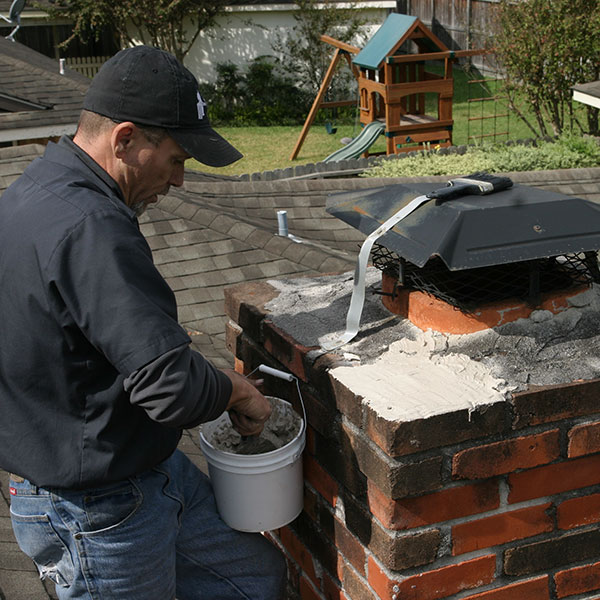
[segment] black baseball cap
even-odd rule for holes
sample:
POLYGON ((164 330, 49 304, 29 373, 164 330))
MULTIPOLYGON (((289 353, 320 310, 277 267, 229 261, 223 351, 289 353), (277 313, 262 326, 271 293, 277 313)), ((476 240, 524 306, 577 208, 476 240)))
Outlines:
POLYGON ((130 121, 134 123, 166 129, 173 139, 192 157, 206 165, 218 167, 230 164, 241 158, 242 154, 211 128, 206 112, 206 104, 200 94, 196 77, 171 54, 158 48, 141 45, 122 50, 105 62, 90 84, 83 103, 83 109, 105 116, 119 122, 130 121))

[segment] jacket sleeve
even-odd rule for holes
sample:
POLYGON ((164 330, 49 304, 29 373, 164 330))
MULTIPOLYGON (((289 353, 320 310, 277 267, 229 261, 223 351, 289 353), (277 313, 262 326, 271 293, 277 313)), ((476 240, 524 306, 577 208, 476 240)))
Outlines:
POLYGON ((216 368, 200 354, 191 349, 188 345, 182 345, 164 353, 130 375, 124 381, 124 388, 130 395, 130 402, 146 411, 150 418, 166 426, 174 428, 189 428, 216 418, 225 410, 231 394, 232 388, 231 382, 225 374, 216 368))

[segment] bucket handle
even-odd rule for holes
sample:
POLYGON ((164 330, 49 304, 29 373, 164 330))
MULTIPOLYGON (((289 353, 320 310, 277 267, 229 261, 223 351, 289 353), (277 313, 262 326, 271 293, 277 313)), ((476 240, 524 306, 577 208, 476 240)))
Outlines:
POLYGON ((307 425, 306 412, 305 407, 300 389, 298 378, 291 374, 268 366, 264 364, 261 364, 246 376, 249 377, 257 371, 285 380, 289 382, 295 381, 303 413, 303 428, 306 429, 307 425))

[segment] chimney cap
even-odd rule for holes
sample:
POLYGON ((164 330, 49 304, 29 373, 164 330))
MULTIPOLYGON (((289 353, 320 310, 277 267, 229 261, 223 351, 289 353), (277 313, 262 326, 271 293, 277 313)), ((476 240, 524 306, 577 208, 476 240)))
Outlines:
MULTIPOLYGON (((475 195, 464 196, 436 205, 435 199, 425 202, 379 239, 379 243, 420 268, 432 257, 438 255, 450 270, 461 270, 543 258, 600 249, 600 230, 597 225, 599 217, 600 203, 524 185, 515 185, 509 189, 481 196, 475 195)), ((369 236, 384 222, 416 197, 427 194, 441 187, 439 183, 416 183, 412 184, 394 184, 361 190, 331 194, 327 200, 326 211, 369 236)))

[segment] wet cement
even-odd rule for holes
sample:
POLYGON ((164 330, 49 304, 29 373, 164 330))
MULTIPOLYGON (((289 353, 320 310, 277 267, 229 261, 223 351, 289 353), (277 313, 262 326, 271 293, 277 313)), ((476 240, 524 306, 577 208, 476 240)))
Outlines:
POLYGON ((249 436, 243 437, 233 428, 228 416, 213 432, 208 440, 217 450, 243 455, 254 455, 261 454, 284 447, 298 436, 302 423, 302 419, 287 402, 281 402, 278 398, 267 397, 271 404, 272 412, 259 436, 249 436))
MULTIPOLYGON (((413 419, 463 408, 503 401, 516 391, 526 390, 530 385, 551 385, 600 378, 600 287, 594 284, 589 290, 572 298, 569 307, 558 314, 542 310, 534 311, 530 317, 472 334, 456 335, 421 330, 409 321, 388 311, 374 291, 380 288, 381 272, 369 267, 367 274, 367 290, 359 334, 346 345, 334 351, 346 360, 329 374, 361 396, 379 412, 393 419, 413 419)), ((338 337, 344 332, 353 284, 353 272, 338 275, 268 281, 280 294, 265 306, 273 323, 303 345, 320 347, 322 343, 338 337)), ((310 352, 314 359, 325 352, 319 348, 310 352)))

